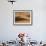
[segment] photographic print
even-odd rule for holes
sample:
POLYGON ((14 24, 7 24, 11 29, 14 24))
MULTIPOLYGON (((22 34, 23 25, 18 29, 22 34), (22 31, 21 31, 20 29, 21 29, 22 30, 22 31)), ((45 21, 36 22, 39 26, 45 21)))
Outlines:
POLYGON ((14 10, 13 13, 13 23, 16 24, 32 24, 32 10, 14 10))

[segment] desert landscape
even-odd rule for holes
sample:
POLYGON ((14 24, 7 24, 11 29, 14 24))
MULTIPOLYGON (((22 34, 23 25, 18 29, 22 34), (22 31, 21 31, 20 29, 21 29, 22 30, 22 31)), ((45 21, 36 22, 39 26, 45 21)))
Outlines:
POLYGON ((30 12, 15 12, 15 22, 18 23, 30 23, 31 21, 31 16, 30 12))

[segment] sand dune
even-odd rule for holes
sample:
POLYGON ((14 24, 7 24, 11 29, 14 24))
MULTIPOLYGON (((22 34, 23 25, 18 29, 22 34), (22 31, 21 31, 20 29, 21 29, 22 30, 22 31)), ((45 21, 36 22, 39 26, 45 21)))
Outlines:
POLYGON ((18 23, 30 23, 30 19, 31 17, 30 12, 16 12, 15 15, 16 15, 15 22, 18 23))

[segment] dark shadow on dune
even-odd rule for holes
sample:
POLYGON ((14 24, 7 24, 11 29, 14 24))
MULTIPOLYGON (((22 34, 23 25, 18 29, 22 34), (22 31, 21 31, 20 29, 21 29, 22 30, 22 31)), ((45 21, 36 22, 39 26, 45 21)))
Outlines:
POLYGON ((28 17, 30 17, 30 15, 25 15, 28 17))
POLYGON ((28 21, 28 19, 23 18, 19 17, 15 17, 15 22, 20 21, 28 21))

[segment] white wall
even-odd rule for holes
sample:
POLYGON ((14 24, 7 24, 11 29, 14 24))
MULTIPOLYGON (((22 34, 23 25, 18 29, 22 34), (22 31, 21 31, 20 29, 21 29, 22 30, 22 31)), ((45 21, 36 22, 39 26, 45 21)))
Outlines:
POLYGON ((16 3, 13 4, 13 5, 9 2, 6 0, 0 0, 0 40, 9 40, 13 39, 13 40, 18 36, 16 35, 20 32, 25 32, 31 34, 31 38, 34 40, 41 41, 39 40, 44 40, 42 41, 46 40, 46 0, 17 0, 16 3), (15 25, 14 27, 13 22, 13 10, 22 10, 20 9, 25 10, 33 10, 33 22, 32 26, 17 26, 15 25))

